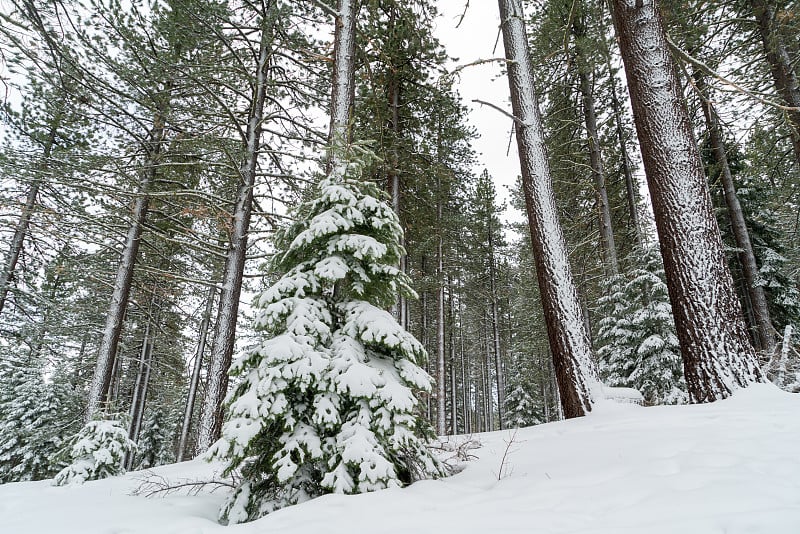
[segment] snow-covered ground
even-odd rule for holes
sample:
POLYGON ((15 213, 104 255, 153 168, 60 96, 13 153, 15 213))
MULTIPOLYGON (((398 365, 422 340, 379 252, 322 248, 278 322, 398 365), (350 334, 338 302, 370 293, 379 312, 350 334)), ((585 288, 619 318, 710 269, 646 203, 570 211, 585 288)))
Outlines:
MULTIPOLYGON (((782 393, 769 386, 753 386, 724 401, 708 405, 669 407, 603 406, 589 417, 530 428, 472 436, 483 444, 471 452, 477 456, 461 473, 444 480, 419 482, 410 487, 355 496, 328 496, 279 511, 251 524, 223 527, 214 521, 223 494, 175 495, 153 498, 129 495, 140 483, 143 473, 71 487, 51 487, 48 481, 0 486, 0 534, 24 534, 241 533, 398 533, 490 533, 499 532, 599 534, 800 533, 800 396, 782 393)), ((212 476, 216 468, 199 460, 155 469, 156 474, 176 482, 212 476)))

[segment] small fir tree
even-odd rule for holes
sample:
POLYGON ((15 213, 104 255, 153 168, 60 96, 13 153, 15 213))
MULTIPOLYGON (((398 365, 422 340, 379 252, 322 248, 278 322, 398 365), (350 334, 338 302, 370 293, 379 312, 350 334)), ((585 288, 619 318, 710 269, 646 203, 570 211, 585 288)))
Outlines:
POLYGON ((61 455, 70 463, 55 476, 53 484, 59 486, 71 484, 81 484, 90 480, 96 480, 123 474, 125 470, 123 464, 126 454, 131 453, 136 450, 136 445, 128 436, 127 424, 123 416, 106 416, 106 419, 95 419, 86 424, 62 451, 61 455))
POLYGON ((426 358, 424 347, 385 311, 400 293, 413 297, 408 278, 396 267, 403 251, 400 243, 402 232, 396 216, 373 183, 361 181, 362 169, 372 155, 361 146, 349 146, 339 161, 348 162, 332 170, 319 186, 317 196, 298 207, 293 224, 278 235, 275 267, 285 274, 254 301, 259 312, 255 326, 265 334, 265 340, 233 365, 230 373, 240 379, 227 402, 229 418, 223 427, 221 439, 210 449, 210 457, 227 461, 226 472, 241 471, 241 482, 221 511, 222 522, 237 523, 257 518, 274 510, 327 493, 359 493, 407 484, 422 478, 443 475, 442 467, 423 442, 432 433, 429 424, 418 415, 414 390, 430 391, 431 379, 419 366, 426 358))
POLYGON ((604 317, 599 322, 597 342, 601 376, 606 384, 612 386, 632 387, 641 392, 648 404, 674 404, 686 402, 687 398, 680 351, 660 257, 655 247, 649 247, 642 251, 642 266, 632 269, 624 276, 616 277, 610 281, 607 294, 599 300, 604 317))
POLYGON ((542 396, 537 394, 535 380, 537 371, 534 367, 534 360, 528 357, 517 355, 512 361, 508 375, 507 392, 505 400, 504 421, 504 428, 516 428, 542 424, 543 418, 542 396))
POLYGON ((72 425, 70 419, 69 392, 65 391, 61 384, 44 382, 38 368, 27 368, 23 367, 12 372, 6 382, 7 394, 0 394, 0 483, 36 480, 51 478, 58 470, 58 464, 52 460, 63 444, 64 435, 69 435, 72 425))
POLYGON ((135 460, 136 470, 147 469, 171 463, 175 460, 172 445, 174 424, 170 425, 161 407, 157 407, 147 415, 142 427, 142 431, 139 437, 137 447, 137 454, 135 460))

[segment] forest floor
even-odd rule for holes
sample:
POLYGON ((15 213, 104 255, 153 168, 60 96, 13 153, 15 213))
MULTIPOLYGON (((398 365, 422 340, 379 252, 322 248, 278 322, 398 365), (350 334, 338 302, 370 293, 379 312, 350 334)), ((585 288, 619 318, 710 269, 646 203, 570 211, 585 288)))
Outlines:
MULTIPOLYGON (((797 534, 800 530, 800 395, 791 395, 761 384, 739 392, 730 399, 708 405, 668 407, 602 406, 589 417, 534 427, 470 436, 482 445, 468 451, 475 456, 460 473, 443 480, 418 482, 410 487, 354 496, 331 495, 285 509, 252 523, 228 527, 217 525, 215 518, 225 490, 188 496, 185 491, 158 497, 131 495, 148 472, 132 472, 125 476, 74 487, 52 487, 48 481, 0 485, 0 531, 4 534, 124 534, 277 533, 286 534, 383 533, 390 534, 453 533, 689 534, 734 533, 797 534)), ((151 473, 174 483, 212 477, 221 467, 197 460, 154 469, 151 473)), ((449 437, 451 445, 465 442, 466 436, 449 437)))

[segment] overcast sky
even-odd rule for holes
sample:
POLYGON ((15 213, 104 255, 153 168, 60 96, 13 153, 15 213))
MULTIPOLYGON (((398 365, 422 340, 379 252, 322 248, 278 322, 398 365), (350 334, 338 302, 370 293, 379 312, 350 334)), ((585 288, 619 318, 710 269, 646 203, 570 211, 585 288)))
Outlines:
MULTIPOLYGON (((499 199, 508 199, 507 186, 512 185, 519 174, 519 162, 516 150, 516 142, 511 136, 511 119, 503 115, 499 111, 471 101, 477 99, 492 103, 510 112, 509 92, 507 79, 502 74, 501 64, 495 62, 463 68, 455 81, 457 89, 470 110, 469 120, 480 136, 472 143, 479 157, 477 172, 487 169, 494 178, 499 199)), ((468 0, 438 0, 440 15, 436 25, 436 35, 450 56, 455 58, 451 68, 484 59, 504 57, 502 39, 498 40, 499 14, 497 2, 492 0, 472 0, 460 25, 456 27, 468 0)), ((523 214, 508 212, 508 216, 520 220, 523 214)))

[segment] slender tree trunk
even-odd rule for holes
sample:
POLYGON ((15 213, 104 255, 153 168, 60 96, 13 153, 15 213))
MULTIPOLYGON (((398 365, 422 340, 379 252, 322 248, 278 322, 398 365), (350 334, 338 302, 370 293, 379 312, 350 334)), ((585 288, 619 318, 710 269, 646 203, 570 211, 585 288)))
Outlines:
POLYGON ((581 309, 571 271, 562 230, 558 220, 540 115, 533 82, 533 67, 529 54, 521 0, 499 0, 500 17, 506 56, 508 75, 525 200, 545 320, 565 414, 569 417, 583 416, 592 409, 592 389, 598 389, 599 381, 592 360, 588 334, 581 316, 581 309))
POLYGON ((200 329, 200 337, 194 363, 190 382, 190 386, 186 402, 184 414, 182 421, 180 437, 176 457, 177 462, 183 461, 186 451, 198 386, 200 378, 207 337, 210 325, 210 321, 216 292, 216 288, 212 286, 208 288, 208 293, 206 297, 206 303, 201 322, 200 329))
MULTIPOLYGON (((151 322, 148 318, 143 338, 136 381, 134 386, 132 399, 130 409, 130 423, 128 436, 132 441, 136 442, 140 433, 149 379, 151 364, 150 360, 152 355, 151 322)), ((126 456, 125 463, 126 469, 131 469, 133 464, 135 453, 129 452, 126 456)))
MULTIPOLYGON (((637 244, 641 245, 643 241, 643 234, 638 209, 638 195, 637 191, 638 185, 633 172, 634 165, 628 151, 622 119, 623 115, 623 107, 617 92, 616 82, 612 78, 611 89, 611 106, 614 118, 615 131, 620 148, 622 169, 626 187, 626 197, 630 220, 633 227, 637 244)), ((611 61, 611 52, 604 41, 602 49, 605 59, 607 73, 614 79, 615 74, 611 61)))
MULTIPOLYGON (((470 384, 467 378, 467 363, 465 347, 464 330, 464 317, 461 300, 459 298, 459 341, 460 365, 462 388, 462 410, 463 422, 465 433, 470 433, 472 428, 470 418, 470 406, 471 402, 470 391, 470 384)), ((459 295, 464 295, 462 290, 459 295)))
POLYGON ((483 327, 485 339, 485 347, 483 364, 485 371, 485 395, 486 401, 485 408, 486 412, 487 430, 491 431, 495 430, 495 420, 494 397, 492 383, 493 343, 490 331, 491 325, 490 310, 485 310, 483 327))
MULTIPOLYGON (((39 190, 43 180, 42 176, 37 173, 30 185, 22 212, 16 226, 4 263, 3 269, 0 273, 0 314, 2 314, 16 266, 22 251, 30 223, 36 204, 39 190)), ((40 172, 45 171, 48 167, 57 134, 62 118, 62 114, 59 110, 55 115, 49 128, 47 136, 44 142, 41 161, 38 167, 40 172)))
POLYGON ((490 306, 493 356, 496 378, 498 406, 497 413, 498 411, 499 430, 503 429, 505 397, 505 384, 502 367, 502 361, 499 317, 498 306, 496 275, 493 246, 490 238, 490 283, 491 299, 490 306))
POLYGON ((231 245, 226 256, 215 330, 216 334, 211 349, 207 385, 199 423, 197 453, 205 452, 220 435, 223 419, 223 404, 228 384, 228 372, 232 359, 240 298, 248 241, 248 234, 252 210, 253 199, 267 86, 269 82, 269 68, 274 26, 276 22, 275 3, 271 2, 265 9, 258 54, 255 86, 249 114, 246 135, 246 156, 239 169, 240 181, 231 227, 231 245))
POLYGON ((456 357, 455 332, 455 315, 452 280, 448 277, 448 282, 447 286, 448 292, 448 311, 450 328, 448 332, 449 344, 450 380, 450 396, 451 408, 450 412, 451 418, 451 434, 457 434, 457 421, 458 417, 457 394, 456 357))
POLYGON ((619 270, 610 210, 598 131, 595 103, 590 76, 590 69, 583 45, 579 43, 585 36, 585 28, 579 16, 573 23, 573 34, 579 44, 576 44, 579 82, 583 105, 584 119, 588 141, 588 145, 598 213, 600 240, 604 266, 608 274, 612 276, 617 275, 619 270))
POLYGON ((738 251, 739 259, 755 322, 757 347, 767 352, 773 351, 777 343, 764 289, 759 283, 760 276, 744 215, 737 195, 726 152, 718 119, 710 99, 704 77, 699 71, 695 71, 693 76, 700 95, 701 105, 715 159, 719 168, 727 210, 738 251))
POLYGON ((796 162, 800 167, 800 82, 791 62, 784 40, 776 25, 776 7, 773 0, 751 0, 752 9, 758 23, 759 32, 761 37, 775 87, 788 106, 796 109, 786 112, 790 125, 790 131, 794 154, 796 162))
POLYGON ((442 202, 440 198, 437 203, 437 224, 438 228, 437 243, 437 276, 438 284, 436 296, 437 315, 436 324, 437 328, 436 341, 437 375, 437 422, 436 427, 438 435, 446 435, 446 397, 445 384, 446 380, 445 353, 445 300, 443 276, 443 248, 442 223, 442 202))
POLYGON ((149 191, 158 171, 166 135, 165 121, 170 99, 167 95, 167 100, 155 116, 146 151, 146 162, 140 173, 139 186, 133 208, 131 224, 127 233, 121 259, 118 267, 111 300, 106 317, 106 321, 93 378, 89 392, 86 418, 88 422, 106 400, 111 382, 114 365, 125 314, 127 307, 136 260, 149 205, 149 191))
POLYGON ((653 204, 668 287, 684 362, 684 367, 690 398, 694 402, 707 402, 727 397, 735 389, 764 379, 743 322, 741 309, 727 265, 700 157, 666 40, 661 18, 655 0, 614 0, 613 16, 624 62, 648 184, 653 204))

